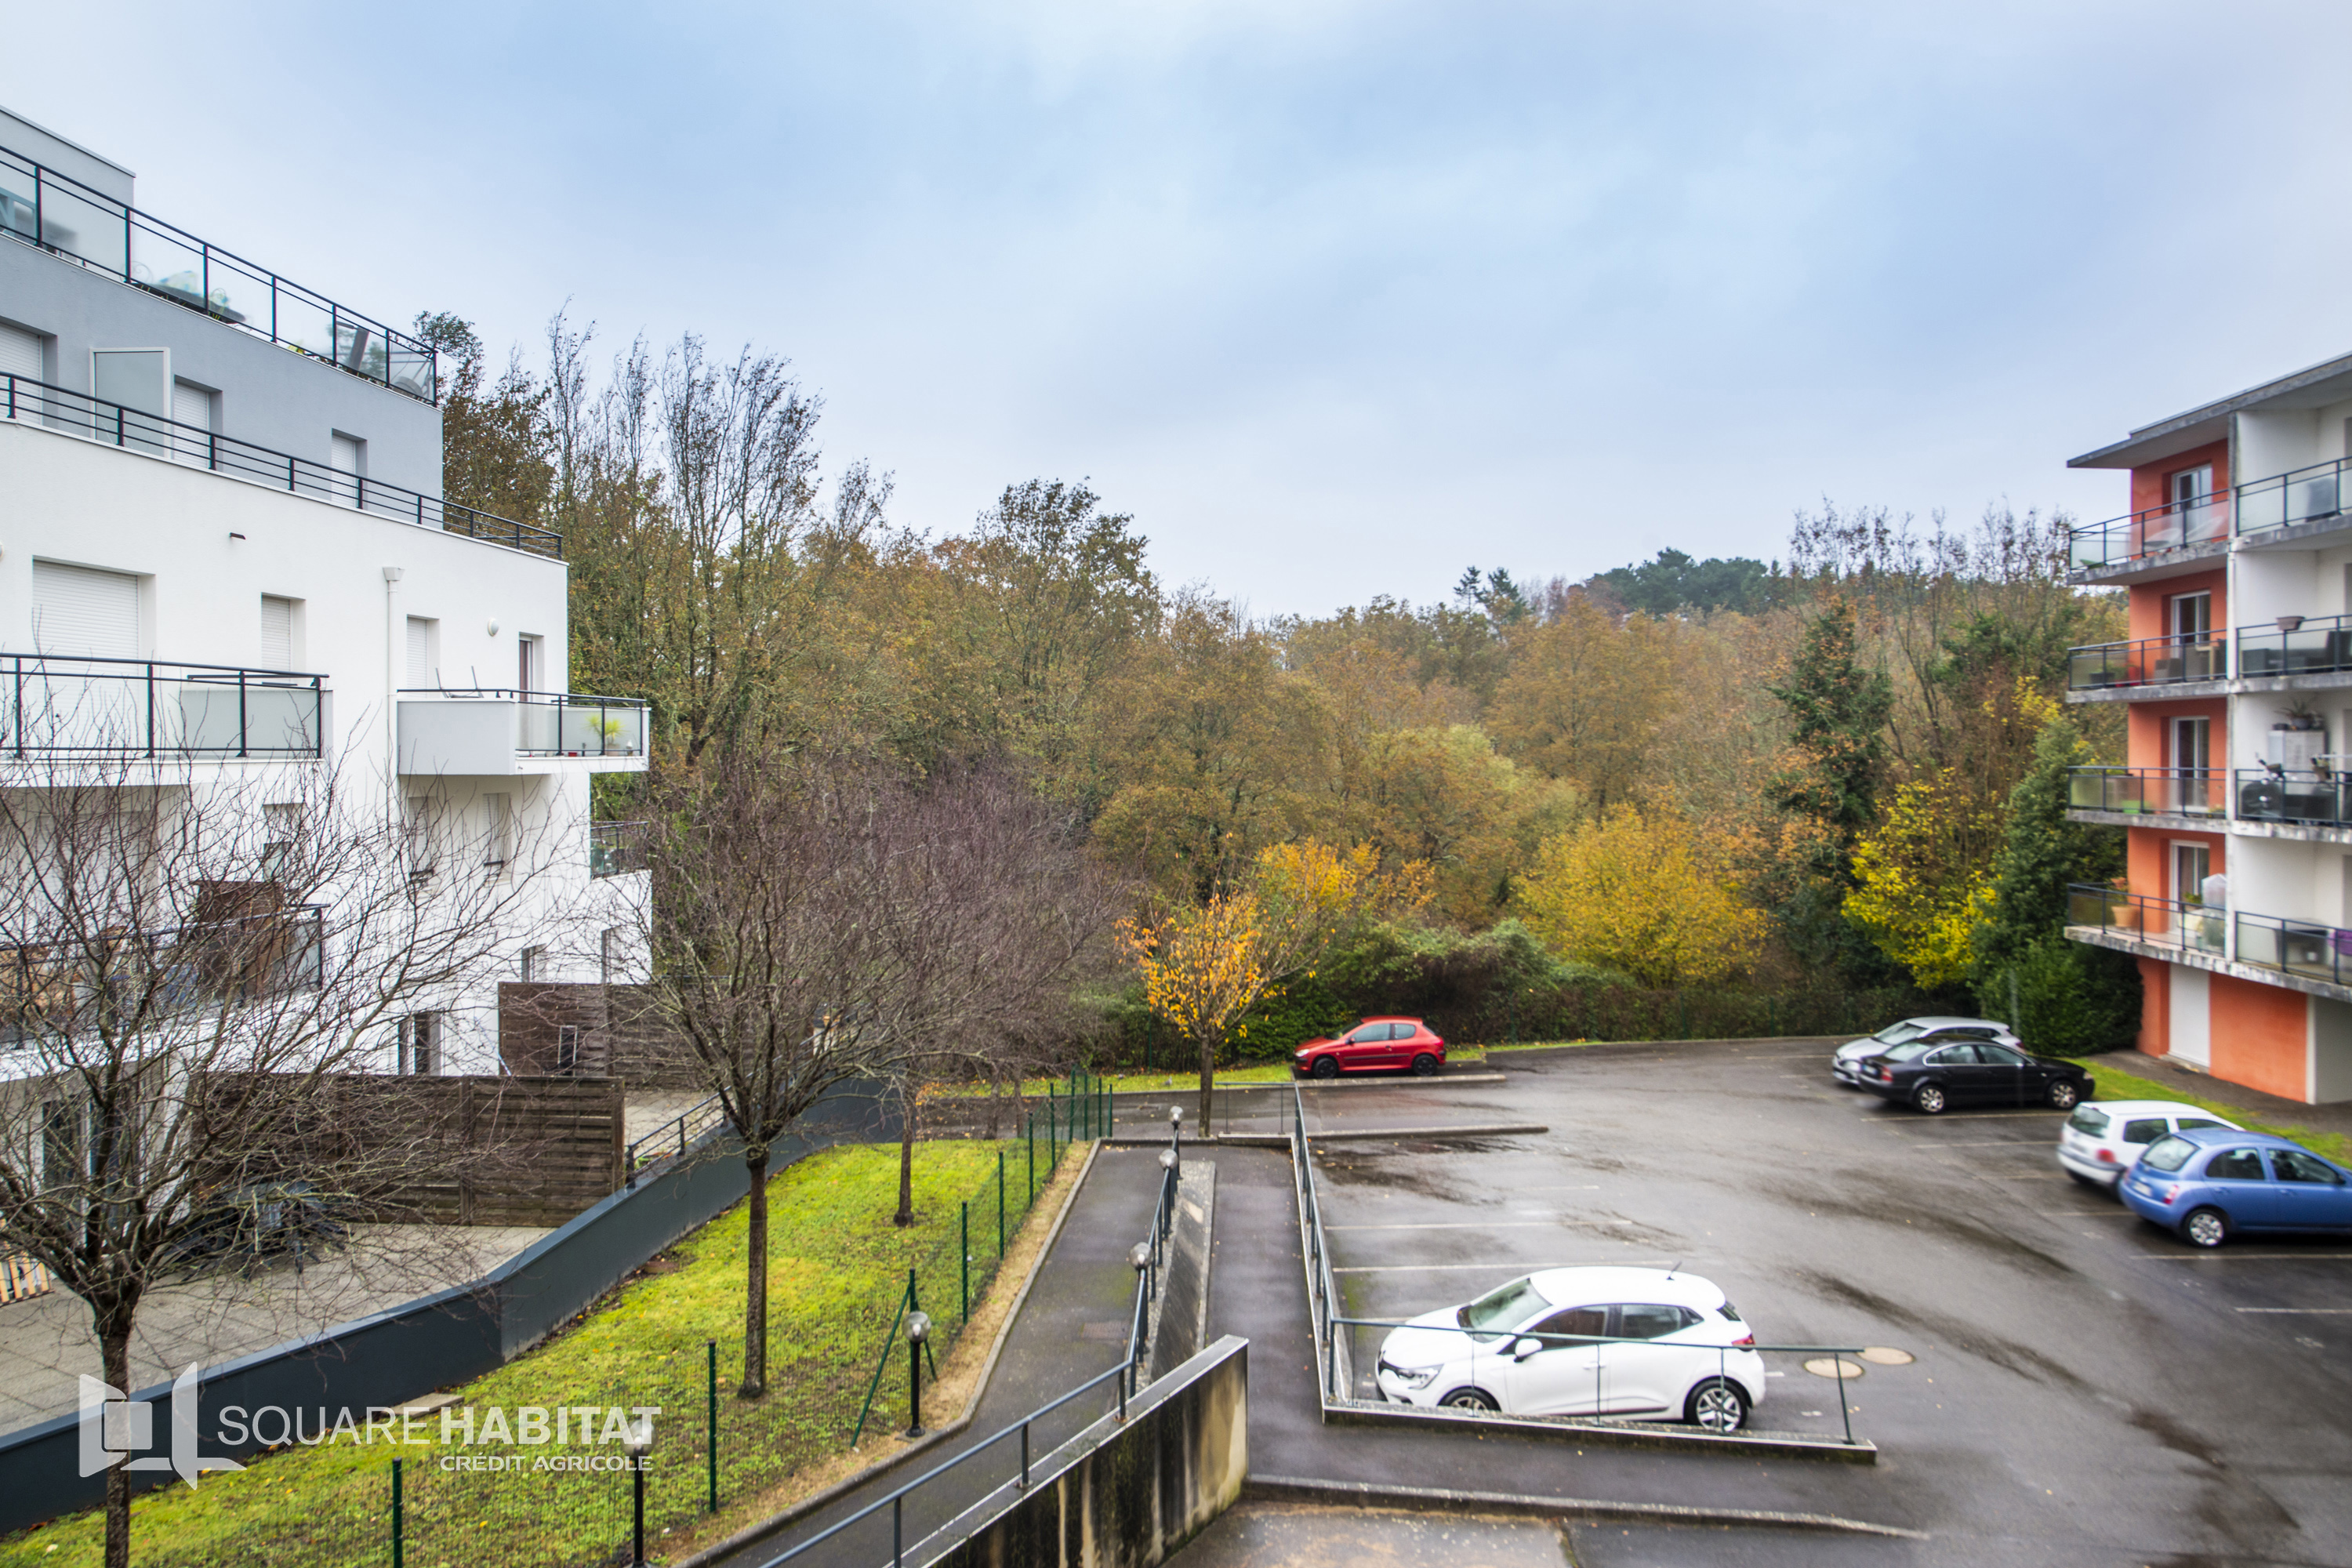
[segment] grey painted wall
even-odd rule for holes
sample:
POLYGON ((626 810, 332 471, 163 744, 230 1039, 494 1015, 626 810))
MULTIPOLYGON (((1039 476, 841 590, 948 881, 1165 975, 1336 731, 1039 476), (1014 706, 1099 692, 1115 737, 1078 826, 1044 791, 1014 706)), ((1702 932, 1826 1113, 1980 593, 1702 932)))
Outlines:
POLYGON ((44 337, 45 380, 74 391, 90 392, 92 348, 161 347, 170 350, 172 375, 217 393, 216 421, 219 432, 324 465, 331 459, 331 437, 336 431, 365 441, 365 477, 437 497, 441 492, 442 418, 437 408, 256 336, 15 239, 0 237, 0 321, 44 337))
POLYGON ((0 107, 0 145, 126 205, 135 205, 132 172, 89 150, 0 107))

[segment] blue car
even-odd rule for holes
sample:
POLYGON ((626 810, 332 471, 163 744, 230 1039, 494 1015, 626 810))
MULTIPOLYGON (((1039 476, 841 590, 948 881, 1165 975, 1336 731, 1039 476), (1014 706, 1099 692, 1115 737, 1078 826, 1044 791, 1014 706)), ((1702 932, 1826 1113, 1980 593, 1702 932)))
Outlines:
POLYGON ((2177 1131, 2151 1144, 2116 1189, 2127 1206, 2146 1219, 2173 1230, 2194 1246, 2216 1248, 2236 1232, 2352 1232, 2352 1173, 2283 1138, 2221 1128, 2177 1131))

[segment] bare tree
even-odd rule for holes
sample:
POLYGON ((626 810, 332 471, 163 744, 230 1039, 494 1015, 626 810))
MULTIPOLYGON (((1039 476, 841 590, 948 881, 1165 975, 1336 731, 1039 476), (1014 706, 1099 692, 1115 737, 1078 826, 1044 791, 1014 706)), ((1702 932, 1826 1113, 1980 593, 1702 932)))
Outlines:
MULTIPOLYGON (((143 1302, 169 1273, 240 1225, 236 1196, 258 1183, 307 1183, 319 1194, 381 1194, 448 1151, 433 1126, 412 1119, 399 1136, 353 1136, 331 1125, 339 1080, 394 1066, 401 1018, 415 1010, 447 1007, 488 979, 535 872, 517 864, 497 875, 426 875, 415 835, 388 809, 382 780, 350 781, 334 757, 240 773, 64 743, 39 761, 0 763, 0 1248, 29 1255, 89 1307, 107 1384, 130 1392, 130 1346, 143 1302)), ((106 1563, 129 1563, 131 1478, 118 1464, 106 1478, 106 1563)))

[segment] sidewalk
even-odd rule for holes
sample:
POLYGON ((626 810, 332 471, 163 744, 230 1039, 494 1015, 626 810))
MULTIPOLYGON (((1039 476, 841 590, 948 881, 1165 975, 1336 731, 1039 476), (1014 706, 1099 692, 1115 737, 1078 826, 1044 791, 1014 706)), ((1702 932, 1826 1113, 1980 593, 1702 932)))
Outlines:
MULTIPOLYGON (((815 1514, 724 1561, 727 1568, 755 1568, 970 1448, 1026 1414, 1115 1365, 1125 1356, 1135 1282, 1126 1254, 1147 1235, 1159 1196, 1160 1173, 1156 1149, 1100 1149, 1052 1250, 1040 1263, 1034 1283, 1010 1333, 972 1425, 951 1441, 889 1471, 815 1514)), ((904 1508, 904 1542, 908 1548, 1019 1472, 1020 1449, 1015 1437, 921 1489, 904 1508)), ((885 1563, 890 1560, 891 1521, 887 1510, 838 1536, 803 1562, 885 1563)), ((1073 1401, 1033 1428, 1031 1454, 1038 1459, 1112 1407, 1116 1395, 1108 1384, 1097 1396, 1073 1401)), ((935 1424, 954 1419, 955 1411, 929 1413, 935 1424)))

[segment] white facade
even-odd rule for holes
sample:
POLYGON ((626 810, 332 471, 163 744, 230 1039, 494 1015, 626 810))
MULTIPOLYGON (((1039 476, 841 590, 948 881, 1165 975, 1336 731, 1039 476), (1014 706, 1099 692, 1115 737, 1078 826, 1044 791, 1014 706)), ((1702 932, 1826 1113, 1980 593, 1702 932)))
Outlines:
MULTIPOLYGON (((595 981, 609 976, 607 928, 634 931, 632 876, 590 875, 590 774, 645 767, 643 713, 634 703, 585 709, 561 701, 568 663, 567 569, 548 542, 519 549, 441 527, 439 415, 430 403, 45 250, 0 224, 0 374, 36 359, 44 373, 16 381, 15 417, 0 420, 0 705, 26 682, 91 658, 161 662, 138 722, 155 724, 159 756, 212 726, 192 776, 320 768, 335 756, 346 798, 406 816, 421 809, 454 861, 436 874, 505 875, 495 845, 543 847, 548 863, 501 948, 512 952, 503 978, 595 981), (110 403, 39 401, 34 384, 103 395, 108 348, 143 349, 165 340, 179 345, 170 363, 205 365, 202 385, 166 371, 171 392, 152 413, 179 424, 109 435, 110 403), (308 703, 302 683, 263 679, 288 671, 323 678, 318 731, 289 755, 237 757, 234 737, 268 731, 272 703, 308 703), (201 431, 254 443, 233 471, 223 471, 201 431), (362 472, 408 489, 337 489, 337 476, 362 472), (283 453, 292 483, 273 481, 268 452, 283 453), (184 665, 224 667, 195 684, 180 679, 184 665), (92 333, 120 330, 131 342, 92 341, 92 333), (371 461, 374 445, 399 478, 371 461)), ((468 994, 434 999, 436 1071, 498 1072, 495 979, 468 994)), ((388 1033, 384 1067, 401 1060, 388 1033)))

